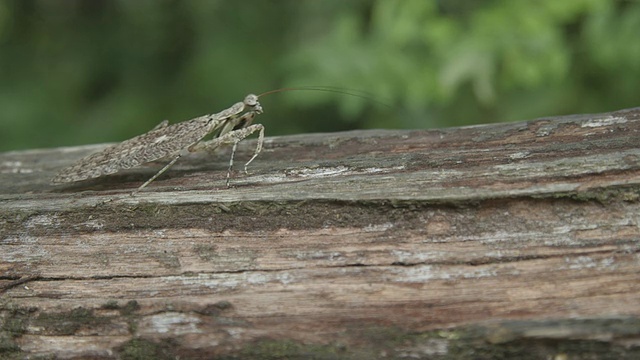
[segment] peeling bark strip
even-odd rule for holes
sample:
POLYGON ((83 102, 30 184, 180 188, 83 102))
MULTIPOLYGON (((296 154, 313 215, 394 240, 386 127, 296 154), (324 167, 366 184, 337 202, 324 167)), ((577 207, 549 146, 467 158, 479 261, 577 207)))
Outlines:
MULTIPOLYGON (((234 188, 226 189, 227 155, 190 154, 133 198, 128 194, 163 165, 154 164, 66 187, 51 187, 47 181, 55 172, 105 145, 0 153, 0 358, 38 357, 124 359, 144 358, 183 359, 228 356, 239 358, 332 358, 349 359, 392 358, 457 359, 532 358, 640 358, 640 186, 640 108, 604 114, 541 119, 527 122, 424 131, 362 131, 266 138, 261 156, 249 175, 237 175, 234 188)), ((239 144, 237 159, 249 158, 256 144, 250 141, 239 144)))

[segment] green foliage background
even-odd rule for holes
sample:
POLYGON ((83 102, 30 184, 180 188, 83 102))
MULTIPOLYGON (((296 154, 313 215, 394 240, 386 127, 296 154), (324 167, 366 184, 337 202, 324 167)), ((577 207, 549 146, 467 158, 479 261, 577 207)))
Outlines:
POLYGON ((146 131, 164 119, 175 122, 224 109, 251 92, 259 93, 281 87, 319 85, 365 91, 369 99, 328 92, 296 91, 273 94, 261 100, 266 113, 259 118, 269 135, 362 128, 428 128, 514 120, 572 113, 601 112, 640 105, 640 4, 636 1, 588 0, 227 0, 0 0, 0 150, 119 141, 146 131))

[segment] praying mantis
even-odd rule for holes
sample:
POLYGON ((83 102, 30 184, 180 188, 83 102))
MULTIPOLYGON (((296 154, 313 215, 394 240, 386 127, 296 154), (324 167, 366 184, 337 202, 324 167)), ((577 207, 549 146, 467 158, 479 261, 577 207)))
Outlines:
POLYGON ((121 170, 133 168, 150 162, 166 158, 172 159, 153 176, 135 190, 132 195, 142 190, 179 160, 185 154, 203 149, 212 150, 223 145, 232 145, 232 150, 226 182, 229 187, 230 176, 233 165, 233 159, 239 142, 255 132, 259 131, 258 141, 253 155, 245 164, 244 169, 246 173, 248 165, 261 153, 264 140, 264 126, 260 124, 252 124, 255 116, 264 112, 258 100, 259 96, 250 93, 243 100, 220 112, 202 116, 189 120, 171 125, 165 120, 148 132, 109 147, 83 158, 71 166, 62 170, 50 181, 54 184, 76 182, 115 173, 121 170), (212 133, 216 134, 212 140, 202 141, 207 135, 212 133))

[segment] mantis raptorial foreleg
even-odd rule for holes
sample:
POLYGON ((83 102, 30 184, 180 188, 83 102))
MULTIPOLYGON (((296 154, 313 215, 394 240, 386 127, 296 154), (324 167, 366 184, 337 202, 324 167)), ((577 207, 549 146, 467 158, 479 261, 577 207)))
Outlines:
POLYGON ((232 145, 231 157, 226 178, 226 184, 228 188, 230 185, 230 175, 232 170, 234 158, 238 143, 255 132, 259 130, 259 135, 253 156, 244 164, 244 172, 247 173, 247 167, 258 155, 261 152, 264 140, 264 126, 260 124, 254 124, 246 127, 231 131, 216 138, 203 142, 197 144, 192 151, 202 149, 209 151, 211 151, 223 145, 232 145))

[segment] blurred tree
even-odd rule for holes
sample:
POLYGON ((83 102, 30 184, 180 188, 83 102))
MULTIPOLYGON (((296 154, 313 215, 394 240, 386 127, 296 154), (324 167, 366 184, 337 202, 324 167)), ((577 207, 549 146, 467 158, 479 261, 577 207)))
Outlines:
POLYGON ((259 121, 266 125, 268 135, 315 131, 335 131, 353 128, 421 128, 520 119, 568 113, 605 111, 637 105, 640 69, 640 3, 633 1, 587 0, 474 0, 348 0, 259 0, 236 2, 217 0, 172 1, 86 0, 0 0, 0 150, 117 141, 142 133, 167 117, 173 122, 220 110, 243 98, 248 92, 261 92, 284 86, 324 85, 368 92, 373 100, 336 93, 307 91, 273 94, 261 99, 266 112, 259 121), (391 103, 391 109, 377 104, 375 100, 391 103))
MULTIPOLYGON (((387 117, 376 118, 373 126, 409 128, 460 125, 475 122, 503 121, 569 113, 606 111, 618 108, 637 106, 640 70, 640 3, 633 1, 581 0, 445 1, 380 1, 372 2, 370 11, 355 6, 340 14, 326 20, 329 33, 306 41, 300 50, 288 52, 289 79, 289 84, 312 84, 325 82, 368 89, 374 97, 387 99, 408 112, 395 119, 396 123, 390 124, 387 117)), ((351 115, 360 113, 367 104, 357 99, 340 99, 343 113, 351 115)), ((306 103, 313 104, 324 101, 320 95, 304 97, 306 103)), ((301 26, 318 26, 301 22, 301 26)))

